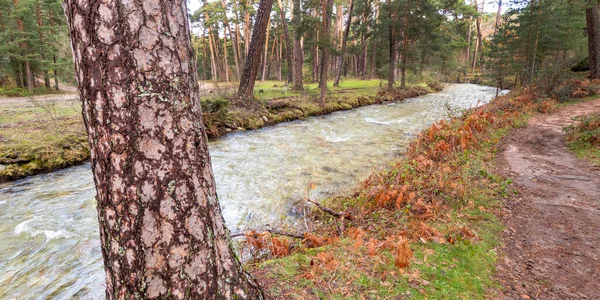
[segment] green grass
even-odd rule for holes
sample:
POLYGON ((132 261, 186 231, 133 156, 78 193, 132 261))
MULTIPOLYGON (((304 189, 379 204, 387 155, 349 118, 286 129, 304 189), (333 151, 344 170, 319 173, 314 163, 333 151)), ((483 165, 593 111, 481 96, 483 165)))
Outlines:
POLYGON ((0 110, 0 166, 0 181, 14 179, 76 164, 89 159, 89 153, 85 131, 81 115, 81 107, 79 101, 52 101, 35 103, 21 103, 10 106, 5 105, 0 110))
POLYGON ((577 119, 575 124, 564 128, 564 130, 567 134, 568 146, 575 154, 579 158, 587 160, 597 166, 600 166, 600 114, 594 114, 582 117, 577 119))
POLYGON ((56 94, 61 94, 65 92, 61 91, 57 91, 54 89, 48 89, 45 87, 37 87, 33 89, 33 92, 29 92, 28 88, 8 87, 0 87, 0 96, 11 97, 24 97, 37 95, 56 94))

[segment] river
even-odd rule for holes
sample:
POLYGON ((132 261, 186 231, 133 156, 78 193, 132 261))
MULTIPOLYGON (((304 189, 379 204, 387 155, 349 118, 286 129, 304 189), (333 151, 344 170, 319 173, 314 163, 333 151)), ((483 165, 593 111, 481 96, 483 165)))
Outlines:
MULTIPOLYGON (((234 232, 250 227, 293 223, 297 216, 293 207, 303 198, 311 181, 316 187, 309 196, 314 199, 320 199, 353 187, 356 181, 368 175, 373 169, 384 165, 402 154, 411 138, 435 121, 465 109, 488 102, 495 94, 495 88, 466 84, 455 84, 447 87, 441 92, 410 99, 405 101, 364 107, 277 125, 253 131, 233 133, 209 143, 220 202, 227 225, 234 232)), ((89 163, 79 166, 0 185, 0 299, 102 299, 104 295, 104 277, 94 199, 95 191, 89 163)))

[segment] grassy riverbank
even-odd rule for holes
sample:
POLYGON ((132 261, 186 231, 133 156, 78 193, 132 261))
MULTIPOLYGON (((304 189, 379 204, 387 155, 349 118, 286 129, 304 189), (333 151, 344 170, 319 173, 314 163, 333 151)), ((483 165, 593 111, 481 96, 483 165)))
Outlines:
POLYGON ((463 116, 435 124, 423 132, 412 142, 406 155, 358 185, 352 193, 326 200, 325 205, 352 218, 340 219, 313 209, 314 227, 301 241, 268 235, 249 236, 248 248, 252 249, 261 248, 271 252, 276 258, 250 264, 252 272, 274 298, 305 299, 330 298, 361 298, 357 295, 375 299, 406 298, 427 299, 432 298, 485 299, 494 296, 500 287, 494 276, 497 253, 501 245, 502 223, 500 219, 503 198, 514 192, 510 187, 511 180, 496 173, 495 163, 497 146, 512 128, 523 126, 531 114, 553 112, 558 102, 527 92, 516 92, 493 100, 490 104, 468 112, 463 116), (282 245, 295 245, 290 254, 282 245))
MULTIPOLYGON (((79 164, 89 159, 89 149, 81 114, 81 105, 75 96, 57 95, 57 98, 48 97, 43 100, 25 99, 0 101, 0 182, 11 180, 79 164)), ((382 91, 383 82, 378 80, 363 81, 357 80, 348 80, 341 83, 339 87, 331 87, 325 107, 320 107, 318 103, 318 88, 316 84, 305 85, 305 91, 301 92, 291 91, 280 82, 270 81, 257 83, 255 93, 257 100, 261 103, 260 108, 251 110, 231 105, 229 100, 235 91, 234 87, 230 85, 205 92, 202 101, 204 123, 209 137, 214 138, 235 131, 256 129, 266 126, 288 121, 389 101, 401 100, 426 94, 438 90, 440 85, 416 85, 390 93, 382 91)))

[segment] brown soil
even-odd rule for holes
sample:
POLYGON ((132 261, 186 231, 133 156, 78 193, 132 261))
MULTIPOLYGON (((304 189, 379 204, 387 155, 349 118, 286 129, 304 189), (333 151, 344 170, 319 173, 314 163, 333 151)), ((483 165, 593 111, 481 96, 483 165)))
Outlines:
POLYGON ((516 130, 506 140, 499 155, 499 167, 503 173, 511 177, 520 193, 506 201, 504 215, 506 227, 504 234, 505 246, 498 265, 498 276, 504 287, 501 299, 600 299, 600 171, 589 164, 576 158, 566 147, 562 128, 572 123, 572 117, 600 111, 600 99, 561 108, 557 113, 534 116, 526 127, 516 130))

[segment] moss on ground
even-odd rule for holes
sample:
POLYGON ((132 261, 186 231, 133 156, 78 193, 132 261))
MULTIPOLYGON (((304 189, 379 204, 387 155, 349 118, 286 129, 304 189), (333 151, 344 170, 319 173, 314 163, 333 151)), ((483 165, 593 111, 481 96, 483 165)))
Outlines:
POLYGON ((56 102, 40 104, 27 103, 21 104, 16 107, 6 106, 1 107, 0 122, 0 182, 15 179, 81 163, 89 158, 89 149, 81 116, 79 103, 71 101, 56 102))

